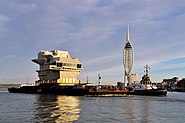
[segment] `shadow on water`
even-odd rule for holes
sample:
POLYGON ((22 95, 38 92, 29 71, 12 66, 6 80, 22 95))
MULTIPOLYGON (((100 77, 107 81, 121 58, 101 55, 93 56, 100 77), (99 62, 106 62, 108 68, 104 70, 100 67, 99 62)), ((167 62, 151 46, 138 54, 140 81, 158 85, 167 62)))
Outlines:
POLYGON ((72 122, 78 120, 80 116, 80 107, 79 109, 80 104, 79 97, 68 96, 64 96, 48 95, 38 95, 36 101, 34 105, 35 109, 35 113, 34 118, 35 122, 54 122, 58 123, 65 122, 72 122))

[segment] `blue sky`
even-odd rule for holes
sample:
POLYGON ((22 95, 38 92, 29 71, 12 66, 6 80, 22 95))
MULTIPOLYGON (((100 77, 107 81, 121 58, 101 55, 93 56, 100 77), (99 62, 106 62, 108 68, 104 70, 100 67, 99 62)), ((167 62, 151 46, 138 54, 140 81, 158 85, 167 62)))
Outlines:
POLYGON ((134 62, 133 73, 139 73, 139 80, 143 74, 145 64, 149 65, 151 69, 151 79, 156 82, 160 82, 165 78, 171 78, 174 76, 181 78, 185 77, 185 20, 185 0, 168 0, 164 1, 158 0, 31 0, 27 1, 23 0, 0 0, 0 53, 1 57, 0 62, 1 66, 0 75, 0 83, 19 83, 26 82, 28 76, 29 81, 33 82, 38 79, 36 71, 39 66, 30 60, 37 57, 37 53, 41 50, 65 50, 69 51, 72 57, 78 57, 82 63, 84 68, 79 78, 86 82, 87 73, 90 81, 97 82, 97 75, 100 73, 102 77, 102 83, 110 84, 114 84, 118 81, 122 81, 123 77, 122 53, 125 41, 126 25, 128 22, 130 25, 130 30, 131 40, 134 50, 135 61, 134 62))

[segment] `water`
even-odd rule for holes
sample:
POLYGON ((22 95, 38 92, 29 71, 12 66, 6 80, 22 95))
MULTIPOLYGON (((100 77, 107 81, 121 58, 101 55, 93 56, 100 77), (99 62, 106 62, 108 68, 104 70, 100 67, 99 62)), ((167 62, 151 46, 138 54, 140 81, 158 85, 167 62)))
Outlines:
POLYGON ((185 93, 168 92, 168 96, 164 97, 140 96, 111 97, 86 97, 82 96, 80 97, 66 96, 46 95, 24 94, 18 94, 10 93, 0 90, 0 123, 40 123, 44 122, 51 123, 64 123, 68 122, 83 123, 136 123, 165 123, 163 122, 172 123, 185 123, 185 93))

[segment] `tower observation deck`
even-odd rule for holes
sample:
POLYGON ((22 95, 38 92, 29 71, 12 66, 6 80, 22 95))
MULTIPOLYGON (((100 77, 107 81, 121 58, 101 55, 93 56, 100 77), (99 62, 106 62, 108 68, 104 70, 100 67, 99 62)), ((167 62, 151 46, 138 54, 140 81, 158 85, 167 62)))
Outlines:
POLYGON ((124 80, 125 86, 130 86, 130 79, 131 71, 133 66, 134 56, 134 52, 130 41, 129 26, 130 25, 127 25, 126 40, 125 46, 123 50, 123 58, 124 74, 124 80))

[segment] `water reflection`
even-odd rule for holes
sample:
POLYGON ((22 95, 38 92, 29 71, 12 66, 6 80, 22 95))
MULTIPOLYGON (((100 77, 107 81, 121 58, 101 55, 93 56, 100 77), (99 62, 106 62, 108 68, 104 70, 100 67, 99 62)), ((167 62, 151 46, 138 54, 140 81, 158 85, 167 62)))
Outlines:
POLYGON ((132 100, 128 100, 130 101, 126 101, 124 107, 124 115, 125 119, 129 121, 129 122, 133 122, 136 118, 134 111, 133 112, 134 106, 132 100))
POLYGON ((35 116, 34 120, 36 120, 33 122, 50 122, 55 121, 56 118, 57 120, 57 117, 51 117, 53 111, 58 109, 55 107, 59 104, 57 104, 57 99, 55 95, 37 95, 36 101, 34 106, 35 110, 35 116))
POLYGON ((141 117, 140 115, 141 119, 141 121, 147 123, 149 122, 150 111, 149 113, 150 108, 152 108, 152 106, 150 106, 150 104, 148 100, 149 99, 144 99, 146 100, 142 100, 140 103, 140 105, 139 105, 141 109, 140 113, 141 117))
POLYGON ((53 117, 57 116, 58 117, 55 121, 57 122, 55 123, 67 122, 71 122, 79 119, 80 110, 79 106, 80 104, 79 97, 65 96, 59 96, 58 95, 57 100, 58 105, 55 107, 59 109, 54 111, 53 111, 51 116, 53 117))
POLYGON ((150 112, 151 109, 153 108, 151 104, 148 99, 150 97, 139 97, 142 99, 138 99, 136 98, 135 100, 134 96, 132 99, 127 100, 124 102, 123 111, 124 118, 125 118, 127 122, 133 122, 131 123, 138 122, 143 122, 147 123, 151 121, 152 120, 154 120, 149 118, 153 118, 149 115, 151 115, 150 112))
POLYGON ((79 119, 80 109, 80 104, 79 97, 68 96, 64 96, 46 95, 38 95, 34 106, 35 108, 35 115, 34 122, 54 122, 58 123, 65 122, 72 122, 79 119))

